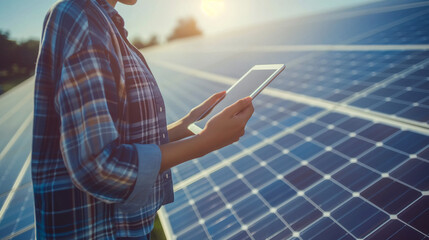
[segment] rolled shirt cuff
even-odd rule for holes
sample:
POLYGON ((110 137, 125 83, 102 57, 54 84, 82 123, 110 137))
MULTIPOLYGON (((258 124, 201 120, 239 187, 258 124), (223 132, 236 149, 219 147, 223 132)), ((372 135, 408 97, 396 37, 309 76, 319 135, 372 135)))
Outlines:
POLYGON ((136 149, 138 161, 138 173, 137 177, 136 182, 132 191, 126 201, 122 203, 118 203, 117 205, 121 211, 130 213, 138 211, 140 208, 144 207, 150 196, 153 192, 152 188, 156 180, 159 173, 161 162, 161 151, 158 145, 154 144, 133 144, 134 148, 136 149))

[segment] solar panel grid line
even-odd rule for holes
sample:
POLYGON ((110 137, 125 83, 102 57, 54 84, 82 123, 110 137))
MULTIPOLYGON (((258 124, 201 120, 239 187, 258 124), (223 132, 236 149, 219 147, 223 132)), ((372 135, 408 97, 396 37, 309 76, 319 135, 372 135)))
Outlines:
POLYGON ((364 45, 360 44, 340 45, 335 44, 335 45, 326 44, 316 45, 291 45, 254 45, 242 47, 219 47, 208 49, 199 50, 194 48, 195 49, 178 49, 173 52, 181 52, 212 53, 217 53, 222 52, 233 53, 254 52, 267 53, 271 52, 275 53, 282 52, 330 52, 343 51, 347 52, 378 51, 425 51, 429 50, 429 44, 408 44, 398 45, 394 44, 390 45, 384 44, 364 45))
POLYGON ((387 78, 380 82, 373 84, 373 86, 363 91, 355 93, 356 94, 349 97, 344 100, 343 100, 342 104, 348 104, 354 101, 363 96, 365 96, 373 92, 374 92, 382 87, 385 87, 386 85, 395 81, 402 77, 406 77, 406 75, 410 74, 419 70, 428 65, 429 61, 429 59, 427 59, 411 67, 391 76, 390 78, 387 78))
POLYGON ((268 141, 264 141, 254 145, 249 148, 237 153, 230 157, 213 166, 208 169, 203 170, 202 172, 195 175, 185 181, 185 182, 173 185, 175 191, 179 190, 188 185, 206 176, 215 171, 216 171, 225 166, 228 165, 244 156, 248 155, 248 154, 257 150, 267 145, 272 143, 278 139, 286 135, 307 124, 315 120, 320 116, 322 116, 325 112, 323 111, 313 116, 309 117, 296 125, 286 129, 285 130, 274 135, 268 141))
POLYGON ((14 232, 14 233, 3 238, 0 240, 5 240, 14 238, 30 230, 35 228, 35 224, 31 224, 23 228, 18 231, 14 232))
POLYGON ((15 108, 10 109, 7 113, 1 116, 0 121, 0 126, 14 114, 20 110, 24 105, 25 104, 29 102, 31 97, 34 97, 31 95, 27 95, 27 96, 20 100, 14 107, 15 108))
MULTIPOLYGON (((268 87, 261 93, 275 97, 304 103, 345 113, 384 123, 402 128, 429 134, 429 130, 426 125, 415 121, 368 110, 369 109, 363 109, 326 100, 278 89, 268 87)), ((207 75, 202 71, 171 63, 155 61, 151 61, 159 66, 204 79, 216 82, 228 84, 232 84, 237 80, 228 79, 228 77, 218 76, 214 74, 207 75), (217 79, 223 79, 220 81, 217 79)))
POLYGON ((348 18, 366 15, 382 13, 388 12, 399 11, 409 9, 422 7, 429 6, 429 3, 426 1, 420 1, 422 2, 403 4, 401 4, 394 6, 381 7, 373 9, 369 9, 344 12, 345 13, 341 12, 337 14, 332 14, 332 16, 328 16, 329 19, 339 19, 348 18))
POLYGON ((0 163, 2 162, 5 156, 11 148, 16 142, 17 140, 22 134, 27 127, 32 123, 33 117, 33 112, 31 112, 27 117, 22 124, 15 133, 4 148, 2 150, 0 153, 0 163))
MULTIPOLYGON (((350 38, 346 41, 343 43, 349 44, 355 42, 356 42, 370 36, 384 31, 392 28, 401 24, 419 17, 425 14, 429 13, 429 10, 426 9, 405 17, 392 22, 373 29, 367 32, 361 34, 354 37, 350 38)), ((425 6, 429 5, 426 2, 425 6)))
MULTIPOLYGON (((366 38, 372 35, 376 34, 404 23, 408 21, 419 17, 429 12, 429 10, 423 10, 416 13, 405 17, 384 25, 380 26, 369 31, 353 37, 346 40, 340 43, 340 46, 346 44, 351 44, 358 41, 366 38)), ((299 63, 317 55, 321 53, 313 53, 312 56, 304 56, 299 58, 296 62, 299 63)), ((182 48, 178 51, 195 51, 195 48, 182 48)), ((252 51, 252 46, 245 46, 243 51, 252 51)), ((338 18, 348 18, 353 17, 353 15, 344 15, 338 18)), ((363 15, 372 14, 366 10, 362 11, 363 15)), ((270 46, 256 46, 263 49, 270 46)), ((423 7, 421 6, 414 6, 410 8, 423 7)), ((404 9, 396 9, 392 11, 398 11, 404 9)), ((289 67, 295 63, 288 63, 289 67)), ((423 6, 429 6, 426 2, 423 6)), ((152 50, 156 53, 156 48, 152 50)), ((150 53, 151 49, 146 52, 150 53)), ((240 47, 236 48, 240 50, 240 47)), ((321 20, 326 20, 325 18, 321 20)), ((362 15, 360 14, 355 16, 362 15)), ((403 8, 406 9, 408 8, 403 8)))
POLYGON ((9 191, 4 192, 0 194, 0 198, 4 197, 11 193, 18 191, 22 189, 31 186, 29 185, 33 185, 32 184, 31 180, 30 182, 27 182, 20 185, 20 186, 13 190, 12 189, 9 191))
MULTIPOLYGON (((266 183, 268 184, 263 184, 265 185, 269 185, 271 182, 266 183)), ((263 162, 261 160, 258 161, 263 162)), ((231 181, 233 181, 232 179, 231 181)), ((203 195, 202 197, 204 197, 203 195)), ((275 179, 274 180, 275 182, 275 179)), ((285 201, 285 203, 286 203, 286 202, 285 201)))
POLYGON ((0 221, 2 220, 7 209, 16 192, 16 190, 21 182, 23 177, 29 166, 31 161, 31 153, 30 153, 27 158, 24 165, 18 175, 11 190, 6 199, 0 210, 0 221))

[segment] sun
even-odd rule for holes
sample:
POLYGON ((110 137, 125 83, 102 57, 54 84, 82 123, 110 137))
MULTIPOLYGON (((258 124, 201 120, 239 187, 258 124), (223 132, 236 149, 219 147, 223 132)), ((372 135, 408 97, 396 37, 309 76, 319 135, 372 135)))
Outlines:
POLYGON ((224 0, 202 0, 201 3, 201 9, 205 15, 212 17, 220 15, 223 12, 224 8, 224 0))

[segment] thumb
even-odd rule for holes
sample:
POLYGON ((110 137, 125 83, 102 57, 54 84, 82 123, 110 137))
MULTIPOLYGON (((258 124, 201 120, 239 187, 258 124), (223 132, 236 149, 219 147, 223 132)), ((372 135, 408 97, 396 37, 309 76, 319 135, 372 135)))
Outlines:
POLYGON ((251 103, 252 99, 251 97, 246 97, 237 101, 233 104, 224 109, 224 110, 228 115, 233 116, 238 113, 242 111, 244 109, 251 103))
MULTIPOLYGON (((226 92, 227 91, 221 91, 223 92, 219 92, 215 94, 214 94, 207 99, 197 107, 197 109, 199 116, 204 112, 208 110, 213 104, 221 98, 225 96, 226 92)), ((205 117, 209 112, 208 112, 203 116, 201 116, 201 119, 205 117)))

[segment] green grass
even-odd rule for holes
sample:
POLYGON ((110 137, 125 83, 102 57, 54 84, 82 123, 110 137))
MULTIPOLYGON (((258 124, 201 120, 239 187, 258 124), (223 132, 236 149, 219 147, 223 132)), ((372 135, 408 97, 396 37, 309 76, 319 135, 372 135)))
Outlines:
POLYGON ((29 76, 25 76, 13 77, 6 80, 2 79, 0 79, 0 95, 8 91, 17 85, 30 77, 31 75, 29 76))
POLYGON ((151 240, 166 240, 165 234, 158 216, 158 214, 155 219, 154 226, 154 227, 151 233, 151 240))

